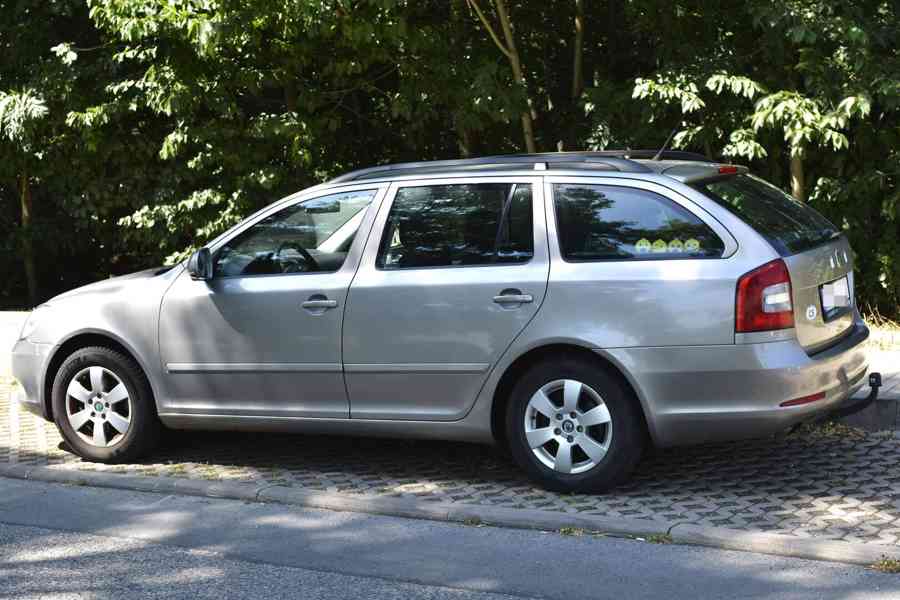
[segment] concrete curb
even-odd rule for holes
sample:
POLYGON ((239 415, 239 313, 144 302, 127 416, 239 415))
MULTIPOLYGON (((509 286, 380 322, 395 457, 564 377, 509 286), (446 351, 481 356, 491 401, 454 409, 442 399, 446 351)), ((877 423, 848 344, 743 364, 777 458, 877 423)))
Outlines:
POLYGON ((192 480, 168 477, 148 477, 86 471, 71 471, 23 465, 0 465, 0 477, 147 492, 176 494, 259 502, 272 502, 308 508, 470 524, 477 524, 533 530, 554 531, 570 528, 594 534, 639 538, 667 536, 675 543, 807 559, 837 562, 868 566, 884 556, 900 560, 900 547, 795 537, 786 535, 701 526, 687 523, 641 520, 467 504, 457 504, 407 498, 385 498, 366 496, 352 496, 298 489, 272 484, 192 480))

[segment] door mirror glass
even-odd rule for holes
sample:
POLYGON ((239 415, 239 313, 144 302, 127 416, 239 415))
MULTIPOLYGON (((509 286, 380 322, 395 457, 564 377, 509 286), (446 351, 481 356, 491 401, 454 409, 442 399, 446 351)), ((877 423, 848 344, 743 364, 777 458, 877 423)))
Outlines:
POLYGON ((187 268, 192 278, 196 280, 207 280, 212 279, 212 258, 209 249, 204 247, 193 253, 188 262, 187 268))

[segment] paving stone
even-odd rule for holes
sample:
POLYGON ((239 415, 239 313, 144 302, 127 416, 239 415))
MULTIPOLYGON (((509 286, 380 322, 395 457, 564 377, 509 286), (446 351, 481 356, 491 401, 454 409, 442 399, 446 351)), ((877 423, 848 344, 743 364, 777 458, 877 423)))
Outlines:
POLYGON ((101 471, 148 477, 166 476, 200 480, 256 482, 353 496, 415 498, 434 501, 669 521, 887 545, 900 545, 900 439, 833 428, 806 429, 799 433, 767 439, 652 452, 640 465, 632 480, 606 495, 563 495, 536 488, 501 452, 486 447, 453 443, 251 433, 169 433, 157 453, 145 462, 123 465, 90 464, 65 451, 56 427, 10 404, 10 386, 0 383, 0 464, 21 464, 69 470, 101 471))

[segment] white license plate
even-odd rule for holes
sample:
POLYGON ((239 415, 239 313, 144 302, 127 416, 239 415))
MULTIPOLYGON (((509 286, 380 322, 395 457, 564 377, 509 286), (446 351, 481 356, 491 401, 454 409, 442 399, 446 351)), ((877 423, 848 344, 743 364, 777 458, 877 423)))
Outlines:
POLYGON ((821 286, 821 300, 823 312, 826 320, 850 306, 851 300, 848 278, 845 276, 837 280, 821 286))

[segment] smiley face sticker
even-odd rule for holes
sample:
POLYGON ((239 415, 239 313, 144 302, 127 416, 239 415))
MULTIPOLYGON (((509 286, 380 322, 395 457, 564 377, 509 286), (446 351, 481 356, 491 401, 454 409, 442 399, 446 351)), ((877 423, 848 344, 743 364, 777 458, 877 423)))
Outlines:
POLYGON ((661 239, 657 239, 652 245, 653 253, 665 253, 668 249, 668 245, 665 241, 661 239))
POLYGON ((640 254, 645 254, 650 252, 652 248, 651 242, 648 239, 644 238, 638 241, 635 245, 636 252, 640 254))
POLYGON ((683 246, 685 251, 690 252, 695 252, 700 249, 700 245, 699 241, 693 238, 690 238, 684 242, 683 246))
POLYGON ((679 239, 675 239, 670 241, 668 245, 668 253, 682 253, 684 250, 684 245, 679 239))

